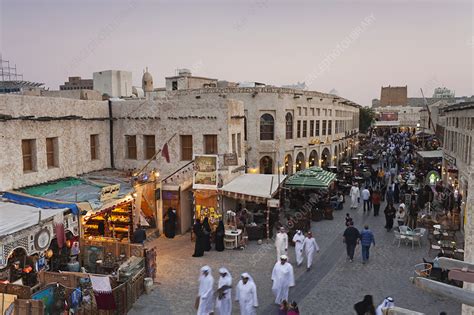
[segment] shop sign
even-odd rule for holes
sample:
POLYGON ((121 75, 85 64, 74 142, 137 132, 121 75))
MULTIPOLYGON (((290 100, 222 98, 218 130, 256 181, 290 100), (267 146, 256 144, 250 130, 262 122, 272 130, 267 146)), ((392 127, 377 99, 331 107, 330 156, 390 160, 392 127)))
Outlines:
POLYGON ((456 158, 444 152, 443 154, 444 156, 444 160, 446 160, 450 165, 455 166, 456 164, 456 158))
POLYGON ((218 185, 218 155, 194 155, 194 162, 193 185, 193 189, 216 189, 218 185))
POLYGON ((228 154, 224 154, 224 166, 236 166, 238 165, 238 161, 237 154, 235 153, 226 153, 228 154))
POLYGON ((279 208, 280 206, 280 200, 278 199, 268 199, 267 202, 267 206, 271 208, 279 208))
POLYGON ((320 139, 314 138, 315 139, 311 139, 309 142, 310 145, 314 145, 319 144, 321 143, 320 139))
POLYGON ((106 186, 101 189, 99 200, 102 202, 108 200, 112 199, 118 196, 120 189, 120 184, 113 184, 115 185, 106 186))

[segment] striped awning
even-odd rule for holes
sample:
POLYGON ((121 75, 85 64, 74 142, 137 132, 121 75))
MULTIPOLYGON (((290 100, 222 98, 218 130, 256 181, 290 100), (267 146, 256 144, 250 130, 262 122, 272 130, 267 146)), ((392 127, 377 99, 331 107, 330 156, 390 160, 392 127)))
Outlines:
POLYGON ((289 187, 306 188, 328 188, 332 181, 336 178, 336 174, 326 171, 319 167, 313 167, 300 171, 293 175, 288 178, 285 183, 285 186, 289 187))

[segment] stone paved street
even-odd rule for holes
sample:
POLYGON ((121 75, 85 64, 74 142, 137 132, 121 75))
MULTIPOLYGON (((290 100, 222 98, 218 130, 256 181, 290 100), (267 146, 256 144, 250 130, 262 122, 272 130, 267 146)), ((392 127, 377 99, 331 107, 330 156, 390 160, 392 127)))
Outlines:
MULTIPOLYGON (((449 314, 460 314, 461 305, 438 296, 426 293, 414 287, 409 281, 414 265, 422 261, 422 257, 429 257, 426 236, 422 248, 392 245, 393 234, 385 231, 384 226, 385 220, 383 216, 364 215, 361 208, 357 210, 344 210, 335 212, 333 221, 312 222, 312 231, 322 251, 316 255, 313 271, 307 272, 302 268, 295 268, 296 286, 290 290, 290 299, 296 300, 300 307, 301 314, 354 314, 353 305, 366 294, 373 294, 376 305, 389 294, 398 306, 429 314, 437 314, 441 311, 445 311, 449 314), (358 229, 367 223, 375 234, 376 246, 371 248, 370 261, 365 266, 361 262, 359 246, 356 250, 357 259, 352 263, 346 261, 345 249, 341 236, 344 230, 344 217, 346 212, 350 212, 358 229)), ((158 251, 158 283, 150 295, 144 295, 138 300, 129 314, 195 314, 193 307, 198 285, 197 279, 200 267, 208 263, 213 269, 213 274, 217 282, 217 269, 225 265, 232 273, 235 285, 241 272, 248 272, 253 276, 257 286, 260 305, 258 314, 277 314, 277 308, 273 303, 270 277, 272 268, 275 262, 275 251, 273 247, 265 244, 259 246, 254 241, 243 251, 236 250, 221 252, 211 251, 201 258, 192 258, 193 246, 189 234, 170 240, 162 238, 157 240, 158 251)), ((290 262, 294 262, 294 248, 290 247, 290 262)), ((238 305, 234 302, 234 313, 238 314, 238 305)), ((348 204, 346 197, 346 209, 348 204)), ((381 208, 383 212, 384 203, 381 208)))

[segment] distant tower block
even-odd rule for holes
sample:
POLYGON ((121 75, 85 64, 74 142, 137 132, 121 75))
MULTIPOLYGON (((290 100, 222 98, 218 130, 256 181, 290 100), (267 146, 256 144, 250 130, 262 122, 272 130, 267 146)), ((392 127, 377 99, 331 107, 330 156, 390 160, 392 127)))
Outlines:
POLYGON ((148 68, 146 68, 146 70, 143 75, 142 80, 142 87, 145 94, 152 92, 153 92, 153 80, 152 75, 148 72, 148 68))

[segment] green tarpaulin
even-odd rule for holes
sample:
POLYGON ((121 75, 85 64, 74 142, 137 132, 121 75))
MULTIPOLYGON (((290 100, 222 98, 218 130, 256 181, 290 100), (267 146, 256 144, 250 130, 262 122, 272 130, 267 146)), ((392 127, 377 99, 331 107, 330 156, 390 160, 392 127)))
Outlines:
POLYGON ((331 183, 335 178, 336 174, 326 171, 319 167, 312 167, 298 172, 288 178, 285 183, 285 186, 291 187, 304 188, 328 188, 331 183))
POLYGON ((19 190, 22 192, 34 196, 45 196, 51 193, 64 188, 74 186, 80 185, 86 183, 82 180, 77 178, 69 178, 63 179, 58 181, 45 184, 37 185, 19 190))

